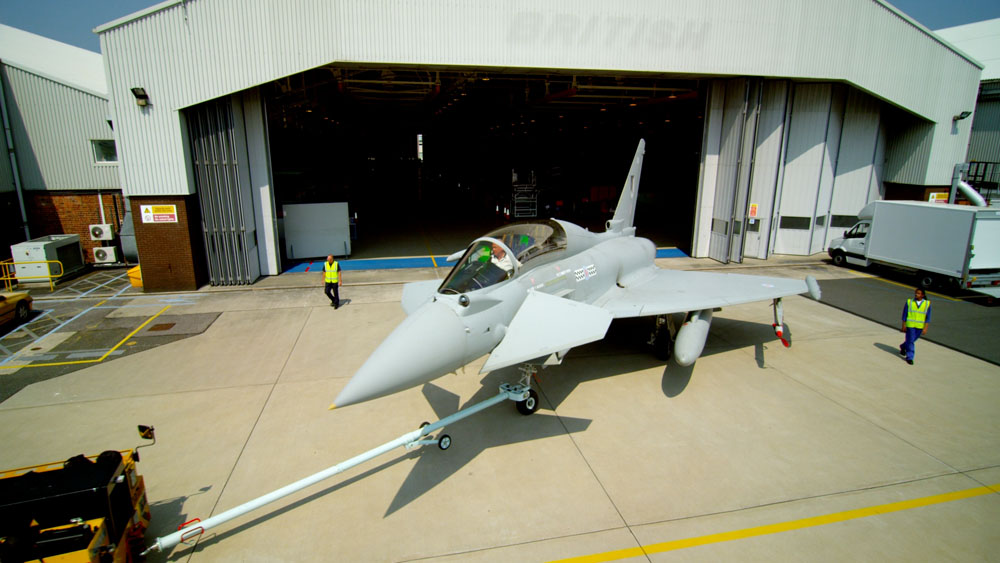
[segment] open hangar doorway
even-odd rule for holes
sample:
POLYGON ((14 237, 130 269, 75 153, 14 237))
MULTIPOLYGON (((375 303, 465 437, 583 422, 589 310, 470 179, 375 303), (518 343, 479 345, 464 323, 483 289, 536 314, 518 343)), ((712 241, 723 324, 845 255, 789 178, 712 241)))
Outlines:
MULTIPOLYGON (((602 230, 615 205, 639 138, 647 141, 636 221, 638 235, 652 239, 658 246, 676 246, 690 254, 703 129, 704 87, 698 80, 647 74, 604 74, 525 70, 440 69, 385 66, 329 65, 268 83, 261 88, 266 110, 276 208, 280 222, 284 204, 347 202, 352 220, 352 257, 361 258, 449 254, 462 249, 474 238, 503 223, 535 217, 565 219, 594 230, 602 230)), ((281 242, 283 263, 290 265, 281 242)))

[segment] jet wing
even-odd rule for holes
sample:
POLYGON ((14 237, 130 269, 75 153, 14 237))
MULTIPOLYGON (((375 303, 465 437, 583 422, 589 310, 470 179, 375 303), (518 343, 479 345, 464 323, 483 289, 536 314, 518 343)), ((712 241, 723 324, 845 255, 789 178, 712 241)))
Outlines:
POLYGON ((530 290, 525 300, 513 318, 504 337, 491 353, 481 372, 486 372, 513 365, 602 339, 605 335, 612 320, 612 314, 603 308, 530 290))
POLYGON ((669 270, 653 267, 635 277, 635 281, 612 289, 594 304, 607 310, 616 318, 638 317, 700 310, 779 298, 808 292, 818 299, 819 289, 814 280, 810 282, 795 279, 692 271, 669 270))

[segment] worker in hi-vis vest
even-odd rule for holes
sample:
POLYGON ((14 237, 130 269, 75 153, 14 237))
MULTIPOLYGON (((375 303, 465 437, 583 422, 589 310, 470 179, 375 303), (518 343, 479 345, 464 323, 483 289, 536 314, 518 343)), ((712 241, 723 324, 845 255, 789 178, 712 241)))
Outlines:
POLYGON ((899 346, 900 355, 904 356, 908 364, 914 364, 915 342, 928 331, 931 315, 931 305, 925 294, 924 290, 916 287, 913 299, 907 299, 902 312, 902 330, 905 334, 905 342, 899 346))
POLYGON ((329 255, 324 263, 324 274, 325 288, 324 293, 330 300, 332 305, 335 309, 339 307, 340 303, 339 292, 340 270, 339 262, 334 260, 333 255, 329 255))

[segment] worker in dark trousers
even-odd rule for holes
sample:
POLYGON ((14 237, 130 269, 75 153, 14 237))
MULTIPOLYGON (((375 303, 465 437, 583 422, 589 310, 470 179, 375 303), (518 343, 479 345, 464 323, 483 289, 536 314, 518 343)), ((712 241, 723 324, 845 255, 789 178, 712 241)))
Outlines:
POLYGON ((333 255, 329 255, 324 263, 324 268, 325 294, 330 300, 332 305, 336 310, 340 304, 339 291, 340 271, 339 262, 334 260, 333 255))
POLYGON ((931 314, 931 306, 929 301, 926 297, 923 289, 916 287, 913 299, 908 299, 904 306, 902 314, 902 326, 901 331, 905 333, 905 342, 899 346, 900 355, 904 356, 908 364, 914 365, 915 342, 928 331, 931 314))

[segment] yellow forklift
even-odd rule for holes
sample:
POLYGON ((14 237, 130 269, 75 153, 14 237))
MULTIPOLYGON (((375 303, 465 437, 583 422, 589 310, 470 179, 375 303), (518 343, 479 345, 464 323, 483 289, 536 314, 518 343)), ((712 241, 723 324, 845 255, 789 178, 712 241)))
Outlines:
MULTIPOLYGON (((137 473, 138 449, 151 444, 124 451, 109 450, 95 456, 78 455, 65 461, 11 470, 0 471, 0 563, 19 563, 28 561, 49 562, 119 563, 137 561, 145 547, 144 534, 151 516, 146 496, 143 477, 137 473)), ((153 427, 139 425, 140 437, 156 442, 153 427)))

